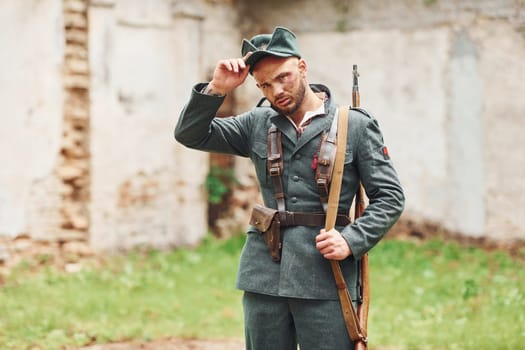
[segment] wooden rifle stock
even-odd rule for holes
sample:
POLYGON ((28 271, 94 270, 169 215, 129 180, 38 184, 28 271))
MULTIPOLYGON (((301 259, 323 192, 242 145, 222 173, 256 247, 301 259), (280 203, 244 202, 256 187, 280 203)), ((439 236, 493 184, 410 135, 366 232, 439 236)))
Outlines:
MULTIPOLYGON (((369 277, 368 254, 365 254, 362 258, 360 264, 360 279, 361 297, 362 299, 357 309, 357 316, 363 333, 366 337, 367 331, 368 314, 370 301, 370 284, 369 277)), ((361 217, 366 207, 365 200, 365 192, 362 183, 359 183, 359 187, 355 197, 354 212, 354 221, 361 217)), ((353 65, 353 78, 352 101, 352 106, 355 108, 360 106, 360 97, 358 83, 359 74, 357 70, 357 65, 353 65)), ((360 350, 367 349, 367 342, 357 341, 355 344, 355 350, 360 350)))

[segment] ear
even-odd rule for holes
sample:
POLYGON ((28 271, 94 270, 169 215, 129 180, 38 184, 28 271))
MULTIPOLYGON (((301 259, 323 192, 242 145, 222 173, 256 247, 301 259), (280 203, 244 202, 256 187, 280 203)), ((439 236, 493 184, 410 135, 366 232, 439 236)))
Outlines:
POLYGON ((301 74, 302 78, 306 78, 307 68, 307 64, 305 60, 301 58, 298 63, 299 70, 301 74))

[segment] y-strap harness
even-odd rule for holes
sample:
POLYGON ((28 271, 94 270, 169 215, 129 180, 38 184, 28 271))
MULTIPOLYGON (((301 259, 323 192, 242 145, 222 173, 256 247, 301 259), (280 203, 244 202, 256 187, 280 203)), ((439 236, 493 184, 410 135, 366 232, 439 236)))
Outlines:
MULTIPOLYGON (((298 225, 307 226, 324 226, 326 217, 325 213, 291 212, 286 210, 285 198, 282 181, 283 166, 282 143, 282 133, 273 123, 268 131, 267 146, 267 151, 268 157, 267 166, 274 189, 274 195, 277 205, 278 218, 280 222, 280 226, 294 226, 298 225)), ((337 118, 334 118, 330 132, 324 136, 320 150, 319 162, 316 176, 321 196, 321 200, 328 199, 328 186, 335 156, 335 142, 337 130, 337 118)), ((336 220, 336 224, 340 226, 345 226, 351 223, 348 216, 342 215, 337 215, 336 220)))
MULTIPOLYGON (((323 226, 326 215, 322 214, 317 217, 315 213, 306 213, 290 212, 286 211, 285 202, 285 198, 282 181, 283 166, 282 147, 282 133, 273 123, 268 131, 267 149, 268 155, 267 167, 271 178, 274 190, 274 196, 281 221, 281 225, 285 222, 289 222, 290 225, 294 224, 290 221, 296 221, 295 225, 316 226, 323 226), (310 221, 307 219, 313 214, 317 218, 310 221), (304 217, 305 220, 293 220, 293 218, 304 217), (304 224, 299 221, 306 221, 304 224)), ((326 212, 328 207, 329 184, 330 184, 335 163, 338 121, 338 113, 336 112, 329 131, 324 133, 321 138, 321 144, 318 155, 315 155, 316 159, 316 174, 315 178, 317 186, 324 212, 326 212)), ((336 224, 343 226, 350 224, 349 217, 343 215, 338 215, 336 224)))
MULTIPOLYGON (((343 215, 337 215, 339 203, 339 196, 341 189, 346 149, 348 122, 348 113, 349 107, 342 107, 335 116, 330 129, 328 133, 323 135, 319 152, 316 174, 316 183, 325 214, 320 216, 325 218, 324 226, 327 231, 341 224, 346 225, 350 223, 349 218, 343 215), (346 224, 338 222, 342 219, 346 224)), ((310 218, 313 222, 314 213, 297 213, 285 211, 285 198, 282 183, 283 160, 282 155, 281 133, 273 123, 268 132, 268 169, 274 188, 274 196, 277 202, 280 226, 291 225, 293 221, 295 225, 320 226, 317 222, 311 224, 305 222, 310 218), (302 220, 298 220, 300 215, 302 220)), ((348 334, 354 343, 360 342, 366 345, 367 341, 366 330, 362 329, 351 299, 339 262, 331 259, 330 262, 334 277, 348 334)))

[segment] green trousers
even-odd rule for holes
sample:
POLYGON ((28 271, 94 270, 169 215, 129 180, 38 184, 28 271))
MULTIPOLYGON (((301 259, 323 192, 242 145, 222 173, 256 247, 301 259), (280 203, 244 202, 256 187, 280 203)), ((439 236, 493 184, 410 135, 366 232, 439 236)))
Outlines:
POLYGON ((297 350, 297 345, 303 350, 351 350, 353 346, 346 329, 340 305, 338 300, 314 300, 287 298, 245 292, 243 298, 246 350, 297 350))

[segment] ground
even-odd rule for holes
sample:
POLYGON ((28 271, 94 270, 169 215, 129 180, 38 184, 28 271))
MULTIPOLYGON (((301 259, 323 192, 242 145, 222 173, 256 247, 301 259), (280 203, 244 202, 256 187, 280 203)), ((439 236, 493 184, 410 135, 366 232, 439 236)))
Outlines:
POLYGON ((95 345, 78 349, 80 350, 244 350, 244 343, 242 340, 232 339, 217 340, 179 339, 173 339, 167 339, 148 342, 113 343, 109 344, 95 345))
MULTIPOLYGON (((184 339, 166 339, 148 342, 115 343, 109 344, 95 345, 78 349, 79 350, 245 350, 244 341, 235 339, 212 340, 184 339)), ((401 350, 395 348, 387 347, 371 347, 370 350, 401 350)))
MULTIPOLYGON (((46 266, 53 265, 67 272, 76 272, 84 260, 95 261, 101 260, 99 264, 103 265, 103 257, 96 256, 82 245, 71 244, 66 246, 47 242, 32 241, 30 237, 23 236, 13 239, 0 237, 0 287, 2 287, 4 274, 23 259, 29 259, 29 261, 37 261, 33 265, 36 273, 46 266)), ((484 239, 474 239, 447 232, 432 225, 418 225, 411 222, 404 222, 397 225, 388 236, 399 239, 420 241, 432 238, 441 238, 445 240, 453 240, 467 246, 476 246, 488 250, 505 250, 515 257, 525 260, 525 241, 515 242, 495 242, 484 239)), ((218 339, 212 340, 169 338, 152 341, 136 341, 102 344, 93 345, 80 348, 77 350, 241 350, 245 349, 243 339, 218 339)), ((400 350, 398 349, 371 346, 371 350, 400 350)))

